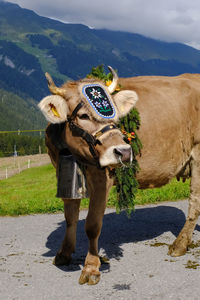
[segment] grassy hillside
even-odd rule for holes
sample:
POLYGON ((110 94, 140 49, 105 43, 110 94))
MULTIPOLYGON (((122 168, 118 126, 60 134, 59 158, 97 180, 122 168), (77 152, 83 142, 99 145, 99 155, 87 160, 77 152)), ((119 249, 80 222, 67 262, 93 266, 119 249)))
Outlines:
POLYGON ((110 65, 117 69, 119 76, 126 77, 140 75, 177 75, 183 73, 200 73, 200 51, 182 44, 172 43, 167 43, 155 40, 136 34, 124 32, 104 30, 95 30, 79 24, 65 24, 61 22, 40 16, 30 10, 24 9, 16 4, 0 1, 0 89, 12 93, 6 98, 6 105, 1 103, 0 97, 0 130, 22 128, 37 128, 43 126, 44 120, 36 110, 35 101, 38 101, 49 93, 44 73, 49 72, 58 86, 68 79, 79 79, 84 77, 90 72, 92 67, 102 64, 106 66, 110 65), (17 94, 21 98, 15 98, 17 94))
MULTIPOLYGON (((0 216, 9 215, 34 214, 35 213, 49 213, 63 211, 63 201, 55 197, 56 191, 56 179, 55 170, 52 165, 47 165, 45 166, 29 169, 6 180, 0 180, 0 216)), ((169 184, 159 189, 139 190, 136 199, 136 204, 143 204, 160 202, 161 201, 183 199, 189 197, 189 182, 184 183, 174 180, 169 184)), ((113 207, 116 200, 115 188, 112 188, 110 195, 108 205, 113 207)), ((82 199, 81 208, 88 208, 88 199, 82 199)))
POLYGON ((26 52, 22 49, 11 42, 0 40, 0 87, 17 94, 25 98, 31 98, 39 100, 48 93, 48 89, 44 75, 37 57, 26 52))
POLYGON ((103 40, 113 44, 111 45, 122 52, 127 52, 131 55, 139 58, 144 61, 153 60, 157 60, 155 59, 169 61, 173 60, 182 63, 194 66, 198 65, 200 61, 200 51, 186 45, 179 43, 169 43, 157 40, 142 36, 142 35, 124 32, 113 31, 107 30, 95 30, 95 34, 103 40))
POLYGON ((69 78, 76 79, 81 78, 88 74, 92 67, 100 64, 111 65, 118 70, 119 75, 127 77, 137 75, 175 75, 186 72, 196 73, 200 71, 200 51, 194 49, 186 45, 175 43, 167 43, 155 40, 136 34, 121 32, 117 32, 106 30, 95 30, 79 24, 65 24, 61 22, 42 17, 30 10, 20 8, 18 5, 7 2, 0 2, 0 87, 10 90, 20 95, 33 98, 38 100, 48 92, 46 82, 44 76, 44 72, 50 72, 58 85, 69 78))
POLYGON ((0 131, 10 130, 37 129, 42 129, 46 127, 46 122, 43 116, 39 110, 35 101, 30 99, 26 101, 22 98, 10 92, 0 89, 0 131))

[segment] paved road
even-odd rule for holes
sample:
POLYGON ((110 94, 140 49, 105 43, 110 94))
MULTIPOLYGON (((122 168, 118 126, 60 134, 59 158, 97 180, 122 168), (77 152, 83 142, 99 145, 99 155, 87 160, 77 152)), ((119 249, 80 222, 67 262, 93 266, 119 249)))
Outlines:
MULTIPOLYGON (((52 264, 52 260, 58 248, 63 236, 65 227, 63 214, 26 216, 14 218, 10 217, 0 217, 0 299, 46 299, 79 299, 83 300, 98 299, 182 299, 200 299, 200 247, 191 249, 184 257, 172 258, 167 255, 168 245, 172 242, 184 223, 187 210, 187 200, 179 202, 170 202, 155 206, 137 207, 135 214, 128 220, 125 214, 116 215, 114 210, 108 209, 104 218, 103 230, 100 240, 100 253, 109 257, 111 263, 102 265, 101 269, 102 273, 100 282, 97 286, 79 285, 78 280, 87 250, 87 239, 84 232, 84 222, 86 215, 86 211, 81 212, 78 227, 78 241, 77 248, 72 265, 58 268, 52 264)), ((200 227, 198 224, 193 236, 195 243, 200 240, 200 227)))

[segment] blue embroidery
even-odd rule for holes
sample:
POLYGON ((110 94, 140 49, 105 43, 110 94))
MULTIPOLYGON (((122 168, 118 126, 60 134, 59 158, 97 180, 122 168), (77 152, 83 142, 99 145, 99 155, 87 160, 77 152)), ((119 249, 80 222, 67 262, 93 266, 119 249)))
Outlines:
POLYGON ((82 89, 82 92, 83 94, 86 98, 89 103, 98 115, 99 115, 104 118, 111 119, 109 118, 114 118, 115 114, 116 114, 115 109, 112 103, 112 101, 110 97, 102 86, 98 84, 91 84, 89 85, 84 85, 82 89))

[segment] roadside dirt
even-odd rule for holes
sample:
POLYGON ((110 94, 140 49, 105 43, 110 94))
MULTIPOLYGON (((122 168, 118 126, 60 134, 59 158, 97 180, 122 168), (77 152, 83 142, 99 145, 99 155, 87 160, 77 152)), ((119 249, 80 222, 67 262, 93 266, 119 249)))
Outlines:
POLYGON ((38 154, 36 155, 21 156, 13 157, 6 157, 0 158, 0 180, 5 179, 14 175, 28 168, 44 165, 50 163, 50 160, 48 154, 38 154))

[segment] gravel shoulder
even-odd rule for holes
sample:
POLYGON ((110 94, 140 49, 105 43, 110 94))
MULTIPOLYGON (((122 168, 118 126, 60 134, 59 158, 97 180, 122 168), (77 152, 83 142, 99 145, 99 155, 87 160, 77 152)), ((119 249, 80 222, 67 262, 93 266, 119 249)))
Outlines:
POLYGON ((0 291, 1 299, 88 299, 182 299, 199 299, 200 285, 200 226, 197 224, 193 237, 194 243, 193 248, 189 250, 185 256, 174 258, 167 255, 168 245, 172 243, 175 237, 183 226, 187 212, 188 202, 184 201, 163 203, 159 205, 150 205, 142 207, 138 207, 130 219, 124 213, 117 215, 113 209, 107 209, 104 219, 103 228, 99 243, 100 254, 109 257, 109 264, 101 265, 101 280, 97 286, 79 285, 78 281, 87 251, 88 242, 84 230, 84 224, 87 211, 81 211, 78 225, 77 248, 71 265, 58 268, 51 263, 62 240, 65 229, 65 224, 63 214, 45 215, 36 215, 16 217, 0 217, 0 291))

